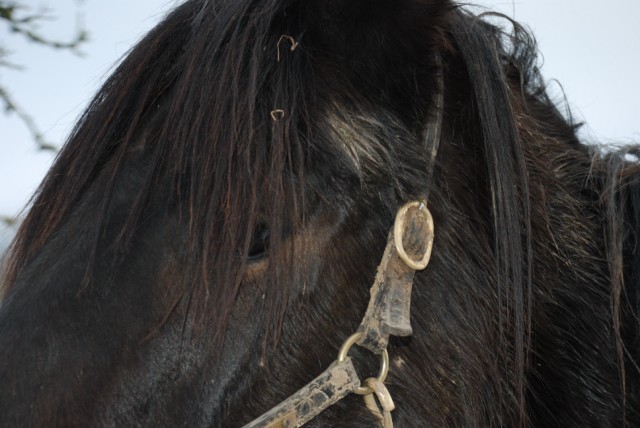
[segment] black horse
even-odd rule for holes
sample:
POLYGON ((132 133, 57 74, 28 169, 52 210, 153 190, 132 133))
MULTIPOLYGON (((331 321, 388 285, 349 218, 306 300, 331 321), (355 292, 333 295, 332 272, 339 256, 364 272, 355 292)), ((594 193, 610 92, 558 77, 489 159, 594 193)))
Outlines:
MULTIPOLYGON (((411 306, 412 337, 392 338, 388 347, 391 363, 386 385, 396 403, 393 420, 399 427, 537 427, 640 426, 640 250, 640 170, 634 149, 605 153, 578 143, 576 128, 549 99, 536 65, 534 40, 518 24, 505 20, 508 31, 445 0, 190 0, 177 8, 130 52, 87 109, 41 186, 8 256, 0 314, 0 427, 61 426, 242 426, 296 392, 335 361, 340 345, 358 328, 396 210, 407 201, 427 199, 436 227, 431 264, 415 276, 411 306)), ((314 418, 310 426, 370 427, 377 418, 354 393, 314 418)), ((377 357, 354 349, 359 374, 376 373, 377 357)))

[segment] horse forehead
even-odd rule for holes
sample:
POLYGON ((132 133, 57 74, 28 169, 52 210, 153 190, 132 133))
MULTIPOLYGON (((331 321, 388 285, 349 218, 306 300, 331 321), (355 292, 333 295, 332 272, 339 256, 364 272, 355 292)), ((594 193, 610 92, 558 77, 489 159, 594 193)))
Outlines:
POLYGON ((388 167, 397 162, 396 153, 414 139, 411 132, 400 122, 399 118, 384 110, 384 105, 376 106, 376 111, 366 111, 369 106, 363 105, 355 109, 349 109, 339 105, 335 106, 327 111, 322 119, 318 120, 317 126, 322 128, 321 134, 325 149, 333 152, 338 156, 348 161, 347 165, 359 176, 389 171, 388 167))

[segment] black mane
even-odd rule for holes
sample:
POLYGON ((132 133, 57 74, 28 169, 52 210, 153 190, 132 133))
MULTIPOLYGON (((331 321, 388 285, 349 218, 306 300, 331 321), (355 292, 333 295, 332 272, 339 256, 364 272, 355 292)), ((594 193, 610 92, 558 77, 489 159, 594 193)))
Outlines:
MULTIPOLYGON (((40 384, 37 379, 13 380, 27 372, 6 346, 29 358, 34 349, 54 355, 49 362, 31 362, 51 383, 32 406, 0 398, 0 422, 41 424, 178 423, 236 425, 260 414, 311 379, 357 323, 396 208, 428 193, 437 228, 433 262, 415 281, 413 340, 392 342, 399 374, 389 382, 406 426, 531 426, 640 425, 639 257, 635 249, 640 230, 640 167, 628 157, 640 154, 635 148, 606 154, 578 143, 575 125, 550 100, 538 68, 535 39, 517 23, 505 19, 508 31, 445 0, 375 1, 190 0, 171 13, 134 48, 94 98, 37 193, 10 252, 0 322, 0 374, 0 385, 18 402, 40 384), (434 107, 436 74, 445 75, 444 129, 432 181, 427 171, 429 155, 421 138, 434 107), (65 349, 88 349, 70 362, 97 372, 77 379, 57 372, 67 362, 65 349), (52 399, 62 384, 76 385, 91 405, 72 394, 52 399), (135 394, 126 382, 138 364, 144 368, 135 394), (111 370, 119 375, 105 392, 99 384, 111 370), (242 350, 243 357, 230 364, 227 349, 242 350), (155 351, 167 358, 145 366, 155 351), (148 405, 154 387, 163 400, 148 405), (299 338, 319 348, 301 350, 299 338), (25 338, 16 346, 12 330, 25 338), (92 330, 104 326, 104 338, 92 330)), ((354 399, 325 414, 327 425, 348 406, 358 406, 354 399)))

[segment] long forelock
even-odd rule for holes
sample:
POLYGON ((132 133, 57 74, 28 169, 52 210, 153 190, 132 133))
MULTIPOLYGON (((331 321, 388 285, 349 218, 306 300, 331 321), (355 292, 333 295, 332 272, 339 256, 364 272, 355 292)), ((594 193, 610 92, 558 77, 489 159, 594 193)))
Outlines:
MULTIPOLYGON (((279 56, 284 49, 281 38, 288 30, 280 18, 282 10, 275 2, 240 1, 202 2, 190 1, 179 7, 135 47, 98 93, 76 128, 35 198, 34 207, 50 206, 46 214, 36 208, 28 215, 13 246, 8 277, 11 286, 18 273, 64 223, 96 177, 105 177, 107 198, 102 218, 96 219, 96 234, 90 238, 95 248, 105 231, 119 176, 125 169, 130 154, 139 149, 139 138, 153 114, 166 114, 144 148, 151 170, 139 186, 123 230, 114 233, 122 240, 134 239, 136 230, 144 221, 151 194, 165 195, 167 207, 177 207, 189 230, 184 257, 196 266, 175 289, 192 296, 194 319, 211 316, 223 325, 237 292, 254 226, 259 221, 268 221, 273 230, 270 245, 278 247, 290 226, 283 223, 300 217, 296 212, 284 220, 279 214, 301 193, 302 145, 299 122, 306 115, 301 70, 305 65, 302 55, 279 56), (217 311, 207 310, 212 302, 216 302, 217 311), (158 191, 157 186, 166 186, 166 193, 158 191)), ((276 289, 274 299, 281 300, 276 289)))

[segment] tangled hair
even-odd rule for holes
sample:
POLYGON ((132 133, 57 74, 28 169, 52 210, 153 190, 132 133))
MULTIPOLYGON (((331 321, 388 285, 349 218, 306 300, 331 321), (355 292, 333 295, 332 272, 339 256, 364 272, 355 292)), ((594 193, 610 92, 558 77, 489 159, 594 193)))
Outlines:
MULTIPOLYGON (((269 225, 269 251, 277 253, 284 237, 301 225, 304 174, 316 161, 329 162, 325 147, 314 147, 314 139, 343 145, 335 148, 348 155, 347 167, 364 181, 367 169, 381 170, 390 156, 383 145, 376 145, 379 131, 393 136, 393 123, 372 120, 360 136, 362 122, 353 122, 354 111, 336 110, 336 104, 347 101, 323 96, 321 92, 333 83, 311 66, 326 49, 353 48, 339 37, 327 41, 335 14, 324 12, 321 4, 271 1, 188 1, 171 13, 134 48, 100 90, 79 121, 34 198, 33 205, 16 238, 8 262, 7 284, 10 289, 19 271, 43 248, 89 191, 101 192, 99 216, 90 220, 93 225, 86 239, 92 243, 83 284, 90 285, 100 244, 116 248, 114 266, 126 255, 129 242, 152 212, 178 210, 182 223, 186 224, 184 259, 192 266, 175 286, 178 297, 188 292, 197 322, 219 324, 222 330, 236 296, 256 226, 262 223, 269 225), (125 190, 133 203, 124 218, 117 219, 118 234, 105 244, 99 238, 113 228, 113 213, 123 204, 117 195, 125 190), (138 155, 135 187, 124 189, 120 177, 132 168, 131 154, 138 155), (296 55, 284 54, 289 50, 304 37, 296 55), (314 128, 324 123, 335 127, 328 132, 314 128), (209 302, 216 302, 217 311, 208 310, 209 302), (372 138, 366 139, 367 127, 372 138)), ((278 320, 282 315, 287 289, 273 288, 268 295, 278 320)), ((446 11, 437 3, 415 5, 421 16, 431 15, 434 22, 446 11)), ((284 270, 272 265, 272 276, 284 270)), ((358 109, 358 98, 349 100, 358 109)), ((410 14, 406 10, 398 19, 410 14)))
MULTIPOLYGON (((331 279, 313 301, 327 325, 314 326, 319 344, 339 328, 323 317, 354 319, 349 301, 370 278, 357 269, 370 266, 383 239, 394 211, 404 201, 429 193, 438 228, 433 267, 416 277, 419 310, 413 316, 423 332, 411 343, 391 342, 400 353, 412 345, 438 367, 413 376, 401 392, 429 389, 433 403, 418 403, 403 415, 408 422, 414 413, 436 424, 524 426, 584 421, 639 423, 639 272, 640 166, 628 157, 640 155, 636 148, 606 154, 581 145, 574 134, 578 126, 562 115, 549 97, 537 66, 536 42, 521 25, 507 20, 510 32, 445 0, 216 0, 189 0, 173 11, 131 51, 91 102, 40 188, 11 248, 5 284, 6 301, 36 283, 72 278, 78 295, 95 288, 116 286, 121 276, 138 277, 127 261, 140 252, 141 242, 152 248, 157 240, 177 250, 165 259, 156 256, 156 276, 166 277, 164 324, 185 304, 185 316, 209 344, 208 357, 225 342, 244 281, 258 270, 251 259, 266 258, 266 287, 252 292, 263 297, 266 310, 262 356, 268 355, 268 343, 277 346, 281 329, 301 335, 291 301, 323 272, 331 279), (438 72, 445 74, 444 134, 432 178, 425 167, 430 160, 423 134, 433 108, 438 72), (312 228, 319 206, 358 230, 338 229, 347 262, 338 265, 332 241, 312 228), (427 283, 448 300, 427 303, 427 283), (460 285, 447 295, 437 286, 460 285), (438 342, 426 333, 448 333, 438 342)), ((233 400, 262 384, 244 380, 236 386, 222 385, 226 402, 216 405, 223 423, 233 400)), ((275 382, 262 397, 245 403, 248 416, 275 397, 275 382)))
MULTIPOLYGON (((289 221, 298 218, 296 173, 301 179, 303 141, 306 137, 298 126, 308 114, 303 71, 306 66, 301 55, 288 57, 279 64, 274 61, 279 34, 287 31, 287 21, 265 18, 282 15, 284 6, 274 1, 232 2, 191 2, 185 3, 169 15, 136 46, 103 86, 81 118, 34 199, 33 208, 22 225, 9 260, 8 284, 12 284, 20 270, 35 257, 82 201, 86 192, 95 188, 104 194, 101 208, 87 239, 93 243, 86 268, 85 285, 89 287, 101 235, 114 224, 110 217, 120 202, 117 195, 125 189, 133 202, 125 218, 119 219, 119 232, 109 245, 116 246, 118 257, 126 257, 129 241, 153 211, 176 209, 186 228, 183 257, 192 266, 175 286, 180 293, 189 293, 200 323, 211 300, 222 309, 233 304, 253 233, 253 224, 268 221, 272 231, 284 231, 283 211, 293 212, 289 221), (134 188, 121 189, 120 177, 130 166, 132 153, 145 159, 134 188), (272 117, 271 112, 277 109, 283 112, 281 117, 272 117), (276 67, 287 72, 274 73, 276 67)), ((277 248, 283 233, 271 233, 270 246, 277 248)), ((228 314, 223 310, 213 313, 220 323, 228 314)))

